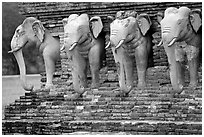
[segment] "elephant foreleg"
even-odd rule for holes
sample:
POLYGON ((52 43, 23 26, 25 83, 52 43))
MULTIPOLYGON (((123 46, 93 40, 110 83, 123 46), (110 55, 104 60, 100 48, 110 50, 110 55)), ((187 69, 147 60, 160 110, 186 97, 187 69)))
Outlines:
POLYGON ((189 63, 190 78, 190 86, 192 87, 196 87, 198 84, 198 71, 197 73, 198 69, 198 65, 197 60, 198 59, 194 58, 190 60, 189 63))
POLYGON ((183 64, 181 63, 183 62, 177 61, 176 62, 176 71, 177 69, 176 73, 178 78, 178 85, 180 89, 182 89, 185 83, 184 79, 185 81, 185 68, 183 64))
POLYGON ((187 55, 189 67, 190 75, 190 86, 192 87, 196 87, 198 83, 198 61, 199 49, 196 47, 189 45, 187 48, 187 55))
POLYGON ((45 52, 43 52, 43 56, 45 64, 46 76, 46 83, 45 88, 49 88, 47 89, 52 88, 50 87, 54 84, 52 82, 53 78, 53 74, 55 70, 55 62, 53 58, 48 54, 45 52))
POLYGON ((95 46, 91 48, 89 52, 89 56, 88 54, 89 60, 90 68, 92 76, 92 83, 91 87, 94 88, 99 88, 100 83, 99 81, 100 77, 99 79, 100 62, 100 48, 99 46, 95 46))
POLYGON ((125 76, 124 77, 124 82, 125 82, 123 87, 122 87, 124 92, 127 93, 131 92, 130 91, 133 87, 133 63, 131 59, 132 58, 127 57, 126 58, 125 57, 123 61, 122 59, 121 66, 123 65, 124 70, 123 68, 123 70, 124 72, 121 71, 122 74, 123 72, 125 76))
POLYGON ((146 74, 148 62, 148 55, 147 50, 145 45, 141 45, 137 47, 135 51, 135 56, 137 68, 138 80, 138 86, 139 88, 143 88, 146 87, 146 74))

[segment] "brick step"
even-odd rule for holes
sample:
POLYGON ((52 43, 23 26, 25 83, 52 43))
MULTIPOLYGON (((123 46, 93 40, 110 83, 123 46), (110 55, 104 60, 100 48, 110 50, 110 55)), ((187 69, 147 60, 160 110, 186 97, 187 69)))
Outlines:
POLYGON ((98 120, 86 121, 60 121, 46 120, 40 121, 28 120, 10 121, 12 120, 4 122, 3 120, 3 133, 6 134, 51 134, 49 135, 60 134, 64 135, 67 134, 71 135, 88 134, 101 134, 99 135, 108 134, 124 134, 126 135, 131 134, 131 135, 135 134, 139 134, 139 135, 143 134, 148 135, 146 134, 172 135, 170 134, 178 135, 182 134, 183 135, 188 134, 188 135, 192 134, 196 135, 197 134, 202 134, 202 122, 191 122, 187 121, 183 122, 159 121, 141 121, 129 120, 121 121, 123 120, 117 121, 118 120, 110 121, 102 121, 98 120))
POLYGON ((194 90, 186 86, 181 94, 175 94, 170 85, 168 85, 157 87, 148 87, 143 90, 136 88, 133 89, 129 96, 118 96, 119 90, 114 87, 101 87, 99 90, 86 88, 86 94, 81 98, 69 98, 73 93, 73 89, 67 88, 60 88, 48 90, 40 89, 33 92, 27 93, 5 108, 3 123, 3 134, 58 134, 74 133, 79 131, 94 132, 115 132, 115 130, 124 132, 128 134, 143 134, 143 131, 137 130, 137 126, 131 126, 131 130, 120 124, 125 121, 138 121, 138 123, 144 122, 147 127, 144 126, 144 134, 150 132, 153 134, 199 134, 202 132, 197 129, 201 128, 202 114, 202 88, 201 84, 194 90), (172 125, 185 125, 185 128, 180 130, 176 126, 170 131, 160 132, 161 129, 157 127, 156 121, 168 127, 172 125), (61 127, 65 123, 81 123, 78 125, 74 125, 70 126, 70 129, 62 130, 61 127), (46 123, 60 125, 59 131, 48 126, 42 127, 46 123), (115 126, 109 127, 111 122, 116 122, 119 126, 121 130, 115 129, 115 126), (193 129, 191 125, 198 125, 199 128, 193 129), (155 130, 148 131, 150 126, 155 130), (88 122, 88 126, 80 126, 88 122), (24 125, 23 127, 19 127, 17 123, 24 125), (35 127, 35 123, 39 123, 39 127, 35 127), (33 131, 28 133, 27 129, 33 131), (145 122, 143 121, 149 121, 150 123, 145 122), (98 125, 98 128, 94 128, 98 125))

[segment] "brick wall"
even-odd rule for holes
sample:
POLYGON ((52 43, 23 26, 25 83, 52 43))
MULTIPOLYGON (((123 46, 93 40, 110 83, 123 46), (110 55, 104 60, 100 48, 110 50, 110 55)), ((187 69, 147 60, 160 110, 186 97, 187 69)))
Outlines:
MULTIPOLYGON (((199 8, 201 9, 202 4, 198 2, 165 2, 161 3, 147 2, 106 2, 80 2, 76 3, 72 2, 71 3, 65 2, 67 3, 51 2, 45 2, 39 3, 34 2, 30 3, 19 3, 20 13, 26 16, 32 16, 36 17, 43 22, 44 26, 51 31, 54 36, 58 36, 60 38, 61 46, 63 43, 63 30, 62 19, 69 16, 71 14, 75 13, 79 14, 83 13, 87 13, 91 16, 97 15, 101 17, 104 25, 104 29, 103 30, 106 35, 106 45, 109 41, 109 24, 106 16, 114 16, 117 11, 124 10, 135 10, 139 13, 148 13, 151 19, 153 24, 151 27, 150 32, 153 38, 152 40, 153 44, 153 55, 150 57, 149 66, 168 66, 167 57, 163 47, 158 47, 156 46, 159 42, 161 38, 160 33, 160 27, 157 21, 156 16, 158 12, 162 12, 168 7, 173 6, 175 7, 186 6, 192 9, 199 8)), ((103 67, 107 67, 103 69, 102 68, 103 74, 101 78, 105 78, 104 74, 115 73, 117 69, 115 63, 111 49, 110 48, 106 50, 106 57, 103 61, 103 67)), ((61 61, 57 62, 61 64, 61 72, 55 72, 64 76, 61 77, 67 77, 68 74, 70 74, 69 62, 66 57, 65 51, 61 51, 61 61)), ((136 71, 136 67, 134 67, 134 74, 136 78, 136 71)), ((102 81, 107 81, 104 79, 102 79, 102 81)), ((90 78, 90 72, 88 75, 90 78)), ((135 66, 135 60, 134 63, 135 66)))
MULTIPOLYGON (((42 21, 45 27, 49 29, 55 35, 60 36, 63 43, 63 32, 62 19, 69 16, 71 14, 75 13, 79 14, 83 13, 87 13, 91 16, 97 15, 101 17, 104 25, 104 30, 107 35, 109 35, 109 26, 107 16, 114 16, 117 11, 124 10, 135 10, 139 13, 148 13, 153 23, 151 30, 154 39, 153 40, 154 45, 156 45, 160 39, 160 28, 158 27, 158 23, 156 18, 156 14, 161 11, 162 12, 168 7, 174 6, 175 7, 186 6, 192 9, 198 8, 201 9, 202 4, 199 2, 165 2, 161 3, 145 2, 117 2, 113 3, 109 2, 104 2, 78 3, 66 3, 47 2, 43 3, 22 3, 19 5, 20 13, 26 16, 32 16, 36 17, 42 21)), ((162 47, 157 47, 153 46, 154 52, 154 66, 162 66, 167 65, 167 60, 162 47)), ((113 56, 110 48, 106 52, 106 63, 111 70, 115 70, 115 66, 113 56)), ((106 38, 106 44, 109 40, 108 36, 106 38)))

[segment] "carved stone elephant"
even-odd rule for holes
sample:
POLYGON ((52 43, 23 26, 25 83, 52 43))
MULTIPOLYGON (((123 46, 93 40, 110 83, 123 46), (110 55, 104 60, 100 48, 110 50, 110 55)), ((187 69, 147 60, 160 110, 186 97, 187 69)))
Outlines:
POLYGON ((105 37, 102 36, 101 33, 103 26, 101 19, 99 16, 95 16, 89 19, 89 18, 88 14, 81 14, 80 16, 76 14, 72 14, 67 18, 63 19, 64 29, 64 47, 68 57, 71 61, 72 71, 73 86, 78 95, 82 95, 84 92, 84 88, 88 87, 87 86, 87 71, 88 61, 89 63, 92 76, 92 88, 98 88, 99 86, 99 73, 100 67, 101 57, 104 52, 105 47, 104 42, 105 44, 105 37))
POLYGON ((202 44, 201 29, 200 29, 202 24, 201 15, 201 11, 199 10, 190 10, 189 8, 185 7, 181 7, 178 9, 174 7, 170 7, 165 10, 164 17, 160 22, 161 26, 162 39, 159 45, 164 45, 164 48, 168 58, 168 60, 170 67, 170 75, 171 83, 173 87, 176 91, 181 91, 183 90, 184 82, 184 68, 182 64, 185 60, 185 56, 187 56, 190 74, 190 86, 195 87, 197 86, 198 82, 198 56, 200 53, 202 44), (187 44, 179 44, 180 43, 178 42, 183 42, 187 44))
POLYGON ((46 88, 50 88, 53 84, 52 85, 53 74, 55 70, 55 63, 60 56, 60 47, 59 40, 53 38, 49 31, 45 29, 40 21, 33 17, 27 17, 23 22, 23 23, 16 28, 15 33, 11 41, 11 48, 12 50, 8 53, 13 53, 17 61, 20 71, 20 77, 22 84, 23 88, 27 91, 29 91, 33 90, 33 85, 27 83, 26 78, 26 71, 24 59, 23 60, 22 48, 28 44, 26 43, 34 42, 39 50, 42 54, 44 59, 46 72, 46 77, 47 79, 46 84, 46 88))
POLYGON ((143 89, 146 85, 146 72, 148 64, 148 58, 151 48, 152 44, 151 43, 151 39, 148 33, 148 29, 149 30, 152 23, 148 15, 147 14, 143 14, 137 15, 136 11, 120 11, 116 13, 116 18, 110 25, 110 41, 108 45, 105 47, 108 48, 111 44, 112 46, 112 50, 116 64, 118 64, 119 68, 119 83, 121 91, 122 91, 126 94, 130 92, 133 86, 133 63, 134 57, 136 60, 137 71, 138 77, 138 87, 143 89))

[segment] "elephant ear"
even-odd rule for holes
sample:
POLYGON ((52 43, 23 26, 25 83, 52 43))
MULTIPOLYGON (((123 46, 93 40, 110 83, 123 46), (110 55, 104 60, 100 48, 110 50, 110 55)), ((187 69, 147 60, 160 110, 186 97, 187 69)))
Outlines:
POLYGON ((112 23, 113 22, 115 18, 112 16, 107 16, 108 23, 112 23))
POLYGON ((159 24, 161 21, 164 17, 164 16, 163 12, 158 12, 157 15, 157 20, 159 24))
POLYGON ((146 14, 141 14, 137 17, 138 21, 138 23, 141 33, 142 31, 143 36, 146 35, 147 31, 149 30, 151 25, 152 25, 152 23, 148 15, 146 14))
POLYGON ((64 27, 68 22, 68 18, 64 18, 62 21, 64 27))
POLYGON ((92 32, 94 37, 97 38, 101 31, 102 31, 103 25, 100 17, 99 16, 95 16, 90 19, 91 27, 92 32))
POLYGON ((201 10, 197 9, 196 10, 192 10, 190 14, 190 21, 193 28, 195 32, 197 32, 201 26, 202 24, 202 22, 201 17, 202 19, 201 14, 201 10))
POLYGON ((38 20, 34 22, 33 21, 32 28, 35 34, 38 38, 40 41, 41 42, 43 42, 44 39, 45 29, 41 22, 38 20))

